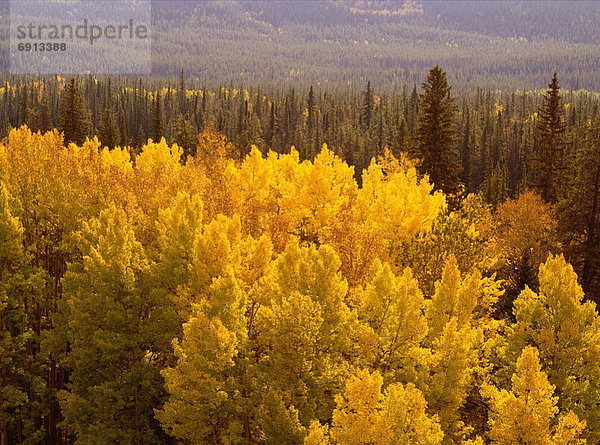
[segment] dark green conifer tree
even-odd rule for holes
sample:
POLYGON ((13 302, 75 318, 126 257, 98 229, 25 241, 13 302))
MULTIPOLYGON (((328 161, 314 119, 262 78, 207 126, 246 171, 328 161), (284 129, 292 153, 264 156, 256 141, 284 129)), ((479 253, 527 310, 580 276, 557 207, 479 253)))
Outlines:
POLYGON ((536 125, 536 151, 531 163, 531 185, 537 189, 546 202, 555 203, 560 196, 560 186, 563 180, 562 173, 566 167, 564 158, 566 145, 564 139, 566 124, 563 114, 563 108, 556 73, 555 73, 544 97, 543 104, 539 109, 536 125))
POLYGON ((42 96, 39 103, 39 109, 37 122, 38 126, 38 130, 42 132, 46 132, 50 130, 52 126, 51 124, 50 107, 47 92, 46 94, 45 88, 42 88, 42 96))
POLYGON ((63 132, 66 144, 72 142, 81 145, 90 134, 91 130, 91 126, 89 112, 86 105, 85 100, 80 88, 73 77, 68 84, 61 98, 59 109, 58 120, 59 130, 63 132))
POLYGON ((571 257, 572 263, 580 265, 581 283, 587 297, 600 304, 600 120, 596 120, 587 130, 587 142, 574 159, 573 169, 575 173, 565 198, 559 204, 562 230, 565 236, 565 246, 571 257))
POLYGON ((114 148, 120 144, 120 136, 119 131, 113 109, 112 104, 108 103, 105 108, 102 115, 99 126, 99 131, 98 136, 102 144, 110 148, 114 148))
POLYGON ((420 96, 418 124, 416 134, 417 144, 415 151, 416 157, 422 160, 421 168, 422 172, 428 174, 436 189, 441 189, 448 195, 456 196, 460 192, 461 186, 459 177, 460 171, 455 118, 456 109, 454 100, 450 95, 451 88, 447 81, 445 72, 438 66, 434 66, 429 73, 427 82, 422 84, 423 90, 420 96))
POLYGON ((363 94, 363 101, 360 118, 361 126, 366 129, 370 128, 371 124, 373 107, 373 94, 371 89, 371 85, 370 81, 368 81, 366 90, 363 94))
POLYGON ((156 95, 154 106, 154 110, 152 130, 152 136, 155 142, 159 142, 164 135, 163 113, 162 108, 161 95, 159 90, 156 95))

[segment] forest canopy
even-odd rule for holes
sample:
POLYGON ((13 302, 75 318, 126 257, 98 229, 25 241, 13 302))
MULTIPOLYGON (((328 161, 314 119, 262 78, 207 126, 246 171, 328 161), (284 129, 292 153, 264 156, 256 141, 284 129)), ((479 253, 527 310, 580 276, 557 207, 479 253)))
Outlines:
POLYGON ((302 160, 295 148, 285 155, 253 148, 240 159, 234 146, 210 126, 201 133, 196 153, 182 162, 183 151, 178 145, 149 140, 134 158, 126 148, 103 148, 97 138, 66 145, 57 130, 40 134, 25 127, 12 130, 0 148, 0 250, 2 281, 2 406, 0 425, 5 443, 66 442, 104 444, 163 443, 169 436, 184 443, 367 444, 597 443, 599 436, 600 319, 594 303, 586 300, 576 274, 552 239, 556 235, 552 207, 533 191, 493 208, 477 195, 469 195, 450 210, 448 198, 419 173, 413 161, 386 151, 361 172, 360 186, 354 169, 324 145, 312 160, 302 160), (525 287, 520 283, 518 264, 537 271, 525 287), (535 249, 536 256, 521 256, 535 249))

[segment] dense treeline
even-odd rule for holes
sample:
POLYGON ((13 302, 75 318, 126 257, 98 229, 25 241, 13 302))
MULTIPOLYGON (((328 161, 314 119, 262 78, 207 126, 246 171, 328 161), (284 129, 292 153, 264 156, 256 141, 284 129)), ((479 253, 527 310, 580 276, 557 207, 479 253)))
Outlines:
POLYGON ((478 91, 455 96, 442 69, 434 67, 421 87, 379 92, 370 82, 363 90, 206 88, 183 76, 177 80, 109 78, 13 78, 3 84, 0 99, 3 128, 29 126, 10 130, 0 146, 0 445, 26 443, 137 444, 165 443, 362 445, 551 443, 555 445, 596 444, 600 436, 600 317, 597 311, 600 250, 600 129, 597 94, 561 91, 556 75, 545 92, 510 93, 478 91))
POLYGON ((236 146, 236 159, 242 159, 254 145, 264 152, 270 150, 285 154, 294 146, 302 159, 312 159, 325 143, 340 157, 355 167, 355 177, 360 184, 362 171, 375 156, 382 155, 386 147, 398 158, 402 152, 423 160, 422 170, 430 175, 434 183, 448 194, 479 193, 489 204, 496 205, 508 198, 516 198, 528 188, 536 187, 546 201, 555 205, 564 249, 570 260, 584 276, 585 290, 592 296, 598 296, 600 235, 595 227, 600 217, 597 192, 598 112, 600 97, 596 93, 563 91, 555 78, 552 101, 545 92, 509 92, 476 90, 470 93, 454 94, 451 89, 451 112, 446 118, 450 147, 429 158, 443 166, 451 166, 453 172, 433 170, 418 145, 431 143, 426 136, 433 133, 426 127, 419 134, 419 117, 424 115, 420 96, 422 88, 403 86, 397 91, 378 91, 369 81, 362 91, 310 87, 305 90, 266 88, 207 87, 183 76, 175 80, 85 77, 77 81, 57 77, 36 79, 16 78, 5 81, 0 97, 0 126, 5 132, 26 123, 31 129, 45 131, 56 127, 65 132, 68 141, 84 143, 86 136, 97 135, 105 146, 130 146, 134 156, 149 138, 178 144, 183 150, 183 160, 196 153, 199 133, 211 127, 228 138, 236 146), (449 187, 442 183, 451 176, 455 184, 449 187))

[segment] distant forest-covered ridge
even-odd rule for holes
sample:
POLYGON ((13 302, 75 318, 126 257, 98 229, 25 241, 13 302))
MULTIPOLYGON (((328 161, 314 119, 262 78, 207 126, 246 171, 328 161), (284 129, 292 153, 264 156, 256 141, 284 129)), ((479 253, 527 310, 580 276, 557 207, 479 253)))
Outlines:
POLYGON ((541 1, 425 1, 421 2, 387 1, 366 2, 362 1, 211 1, 207 2, 155 1, 153 7, 155 48, 152 72, 157 75, 177 75, 180 69, 209 81, 258 82, 287 82, 299 85, 360 85, 369 78, 381 88, 390 88, 399 83, 419 83, 430 66, 438 63, 451 71, 454 89, 482 88, 525 89, 545 81, 548 72, 560 71, 563 86, 570 89, 600 90, 600 81, 595 74, 600 68, 600 49, 597 45, 599 35, 600 3, 588 1, 567 2, 541 1))

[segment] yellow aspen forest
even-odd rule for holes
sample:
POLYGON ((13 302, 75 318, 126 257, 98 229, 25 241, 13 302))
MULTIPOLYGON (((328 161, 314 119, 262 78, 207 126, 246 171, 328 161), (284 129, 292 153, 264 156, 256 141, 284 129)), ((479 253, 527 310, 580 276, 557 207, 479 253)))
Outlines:
POLYGON ((493 206, 476 193, 459 200, 433 184, 414 158, 386 150, 359 172, 325 144, 312 160, 304 160, 294 148, 284 154, 253 146, 246 155, 210 125, 198 137, 196 154, 185 155, 178 144, 149 140, 138 150, 105 147, 95 136, 80 144, 65 142, 60 131, 35 132, 24 126, 12 129, 0 145, 0 421, 5 443, 37 444, 50 432, 81 445, 145 444, 290 445, 592 445, 600 444, 600 318, 597 307, 583 292, 577 273, 561 253, 554 209, 533 190, 493 206), (59 432, 44 430, 45 419, 51 417, 59 432), (526 268, 534 274, 524 285, 519 272, 526 268))

